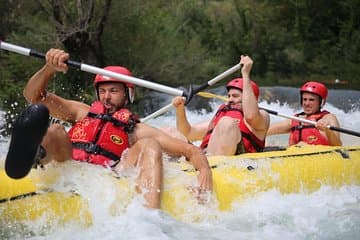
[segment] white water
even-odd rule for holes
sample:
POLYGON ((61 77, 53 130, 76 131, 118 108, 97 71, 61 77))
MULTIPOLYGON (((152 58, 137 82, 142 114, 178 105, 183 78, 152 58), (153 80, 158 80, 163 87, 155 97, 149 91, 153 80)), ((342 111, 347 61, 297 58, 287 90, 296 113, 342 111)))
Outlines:
MULTIPOLYGON (((264 192, 242 202, 237 203, 233 212, 219 212, 211 208, 201 207, 190 209, 190 212, 199 212, 206 217, 199 221, 186 220, 180 221, 175 219, 163 212, 143 208, 139 199, 134 200, 121 216, 111 216, 99 206, 112 199, 113 189, 111 183, 98 179, 93 175, 101 174, 95 167, 93 171, 85 173, 74 180, 86 187, 78 190, 84 193, 89 199, 91 207, 95 216, 94 225, 88 228, 82 228, 74 224, 63 226, 53 226, 49 232, 41 232, 41 223, 29 223, 30 232, 13 230, 10 226, 7 230, 1 227, 0 234, 3 238, 20 239, 171 239, 308 239, 358 239, 360 232, 360 186, 345 186, 339 189, 324 186, 318 191, 309 195, 300 193, 284 195, 275 190, 264 192)), ((360 115, 359 110, 346 113, 339 109, 327 104, 326 109, 336 114, 343 128, 359 131, 360 115)), ((150 121, 149 124, 156 126, 174 125, 174 113, 170 112, 166 115, 150 121)), ((262 106, 287 114, 292 114, 296 111, 286 105, 261 103, 262 106)), ((286 145, 288 136, 268 137, 267 145, 286 145)), ((341 134, 344 145, 360 146, 360 138, 341 134)), ((206 114, 193 112, 189 114, 190 122, 195 122, 212 117, 213 113, 206 114)), ((1 160, 5 157, 8 143, 1 141, 0 146, 1 160)), ((271 121, 281 121, 279 117, 271 116, 271 121)), ((72 173, 64 172, 64 181, 72 173)), ((170 170, 165 174, 172 174, 170 170)))

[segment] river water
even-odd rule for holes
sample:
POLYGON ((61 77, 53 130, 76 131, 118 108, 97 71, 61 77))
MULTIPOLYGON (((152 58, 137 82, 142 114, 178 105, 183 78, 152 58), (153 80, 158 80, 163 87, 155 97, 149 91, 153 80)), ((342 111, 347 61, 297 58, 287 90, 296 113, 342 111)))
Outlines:
MULTIPOLYGON (((28 223, 29 231, 24 232, 8 226, 6 230, 2 225, 0 232, 0 238, 19 239, 162 239, 288 239, 358 239, 360 232, 360 185, 345 186, 337 189, 328 186, 322 186, 320 190, 311 194, 300 193, 283 195, 276 190, 272 190, 260 193, 251 198, 237 203, 232 212, 220 212, 212 209, 188 207, 195 212, 200 212, 204 217, 196 221, 189 219, 177 220, 162 211, 144 209, 136 198, 120 216, 110 216, 100 207, 112 193, 113 189, 104 182, 100 183, 88 178, 81 178, 79 183, 88 186, 91 181, 91 187, 83 190, 90 194, 97 192, 103 193, 102 199, 92 199, 93 203, 94 225, 88 228, 82 228, 75 224, 64 226, 52 226, 45 232, 41 226, 41 222, 28 223)), ((329 100, 324 109, 336 114, 343 128, 359 131, 360 117, 360 91, 331 90, 329 100)), ((297 90, 292 88, 263 88, 263 99, 260 103, 261 106, 289 115, 299 111, 297 90)), ((189 120, 194 123, 213 116, 216 107, 220 102, 212 99, 208 99, 210 111, 189 111, 189 120)), ((170 111, 166 114, 150 121, 147 123, 156 127, 174 125, 174 112, 170 111)), ((268 137, 266 145, 287 145, 287 135, 268 137)), ((360 146, 360 138, 342 134, 343 143, 347 146, 360 146)), ((0 142, 0 151, 2 164, 6 154, 8 143, 6 139, 0 142)), ((271 121, 276 122, 284 119, 276 116, 271 116, 271 121)), ((89 173, 89 177, 94 176, 98 171, 89 173)), ((170 99, 162 101, 163 105, 167 104, 170 99)), ((157 105, 152 107, 157 109, 162 106, 157 105)))

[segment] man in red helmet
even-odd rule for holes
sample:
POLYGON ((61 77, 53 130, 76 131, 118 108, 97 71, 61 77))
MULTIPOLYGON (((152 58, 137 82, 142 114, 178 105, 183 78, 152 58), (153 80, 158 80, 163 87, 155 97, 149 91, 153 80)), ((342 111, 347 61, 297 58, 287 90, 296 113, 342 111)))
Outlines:
POLYGON ((273 124, 269 127, 268 135, 290 133, 289 140, 289 145, 297 144, 300 142, 304 142, 308 144, 319 145, 341 146, 342 144, 339 133, 331 130, 327 126, 339 127, 339 122, 334 114, 332 114, 325 110, 321 110, 326 101, 328 93, 326 86, 321 83, 312 81, 304 84, 300 90, 300 102, 304 111, 295 115, 295 116, 304 118, 316 122, 316 125, 305 124, 301 122, 289 119, 284 121, 273 124))
MULTIPOLYGON (((23 92, 25 98, 31 103, 40 103, 46 106, 53 117, 72 123, 73 126, 68 133, 60 124, 54 124, 49 127, 40 146, 42 155, 39 163, 44 164, 52 160, 61 161, 72 159, 97 164, 120 171, 136 167, 140 170, 138 178, 137 188, 140 193, 145 188, 144 196, 147 203, 146 206, 152 208, 159 208, 163 181, 162 156, 163 151, 168 152, 173 155, 183 155, 190 161, 199 172, 198 178, 199 184, 198 193, 212 190, 212 174, 206 157, 198 147, 170 137, 166 134, 140 122, 125 106, 128 102, 132 102, 134 95, 134 86, 106 76, 97 75, 94 82, 97 96, 97 100, 90 106, 81 102, 65 99, 53 93, 47 91, 48 82, 53 78, 56 72, 66 73, 68 69, 66 62, 69 58, 69 54, 59 49, 50 49, 46 54, 46 64, 36 73, 29 80, 23 92)), ((131 75, 130 71, 120 66, 109 66, 104 69, 126 75, 131 75)))
POLYGON ((258 152, 262 151, 265 145, 265 139, 267 130, 269 126, 269 116, 267 112, 260 110, 258 106, 259 88, 254 82, 250 80, 250 73, 253 62, 250 57, 242 55, 240 61, 242 65, 241 73, 243 78, 236 78, 229 82, 226 87, 228 91, 229 102, 220 106, 216 114, 212 120, 207 121, 191 126, 187 119, 185 111, 185 99, 181 97, 174 97, 173 104, 176 109, 177 128, 189 141, 202 140, 201 147, 208 155, 231 155, 249 152, 258 152))

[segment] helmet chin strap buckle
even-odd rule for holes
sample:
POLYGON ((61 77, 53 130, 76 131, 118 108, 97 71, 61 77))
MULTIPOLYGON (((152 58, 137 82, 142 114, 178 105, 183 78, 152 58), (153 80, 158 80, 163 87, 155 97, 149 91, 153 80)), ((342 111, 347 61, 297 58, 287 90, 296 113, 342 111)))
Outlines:
POLYGON ((135 98, 135 90, 134 88, 126 87, 127 88, 127 92, 128 96, 127 95, 130 104, 132 104, 134 102, 135 98))

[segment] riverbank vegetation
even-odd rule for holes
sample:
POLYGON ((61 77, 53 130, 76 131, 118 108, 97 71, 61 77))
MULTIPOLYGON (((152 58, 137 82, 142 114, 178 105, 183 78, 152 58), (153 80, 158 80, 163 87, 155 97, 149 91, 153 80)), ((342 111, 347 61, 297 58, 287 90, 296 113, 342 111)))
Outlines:
MULTIPOLYGON (((44 52, 51 47, 59 47, 69 52, 73 60, 102 67, 108 65, 124 65, 132 71, 134 76, 174 87, 203 83, 236 64, 241 54, 246 54, 252 57, 255 62, 251 77, 262 86, 280 85, 299 86, 305 81, 316 80, 327 83, 330 88, 360 89, 360 1, 356 0, 331 1, 327 0, 268 1, 248 0, 184 0, 118 1, 104 0, 71 1, 50 0, 46 1, 0 0, 0 39, 7 42, 24 46, 44 52)), ((13 115, 24 107, 25 102, 21 91, 29 77, 45 63, 40 60, 2 51, 0 53, 0 108, 13 115)), ((71 69, 67 75, 57 74, 56 78, 48 87, 62 96, 89 102, 93 100, 92 75, 71 69)), ((146 93, 147 89, 137 89, 138 100, 146 93)))

